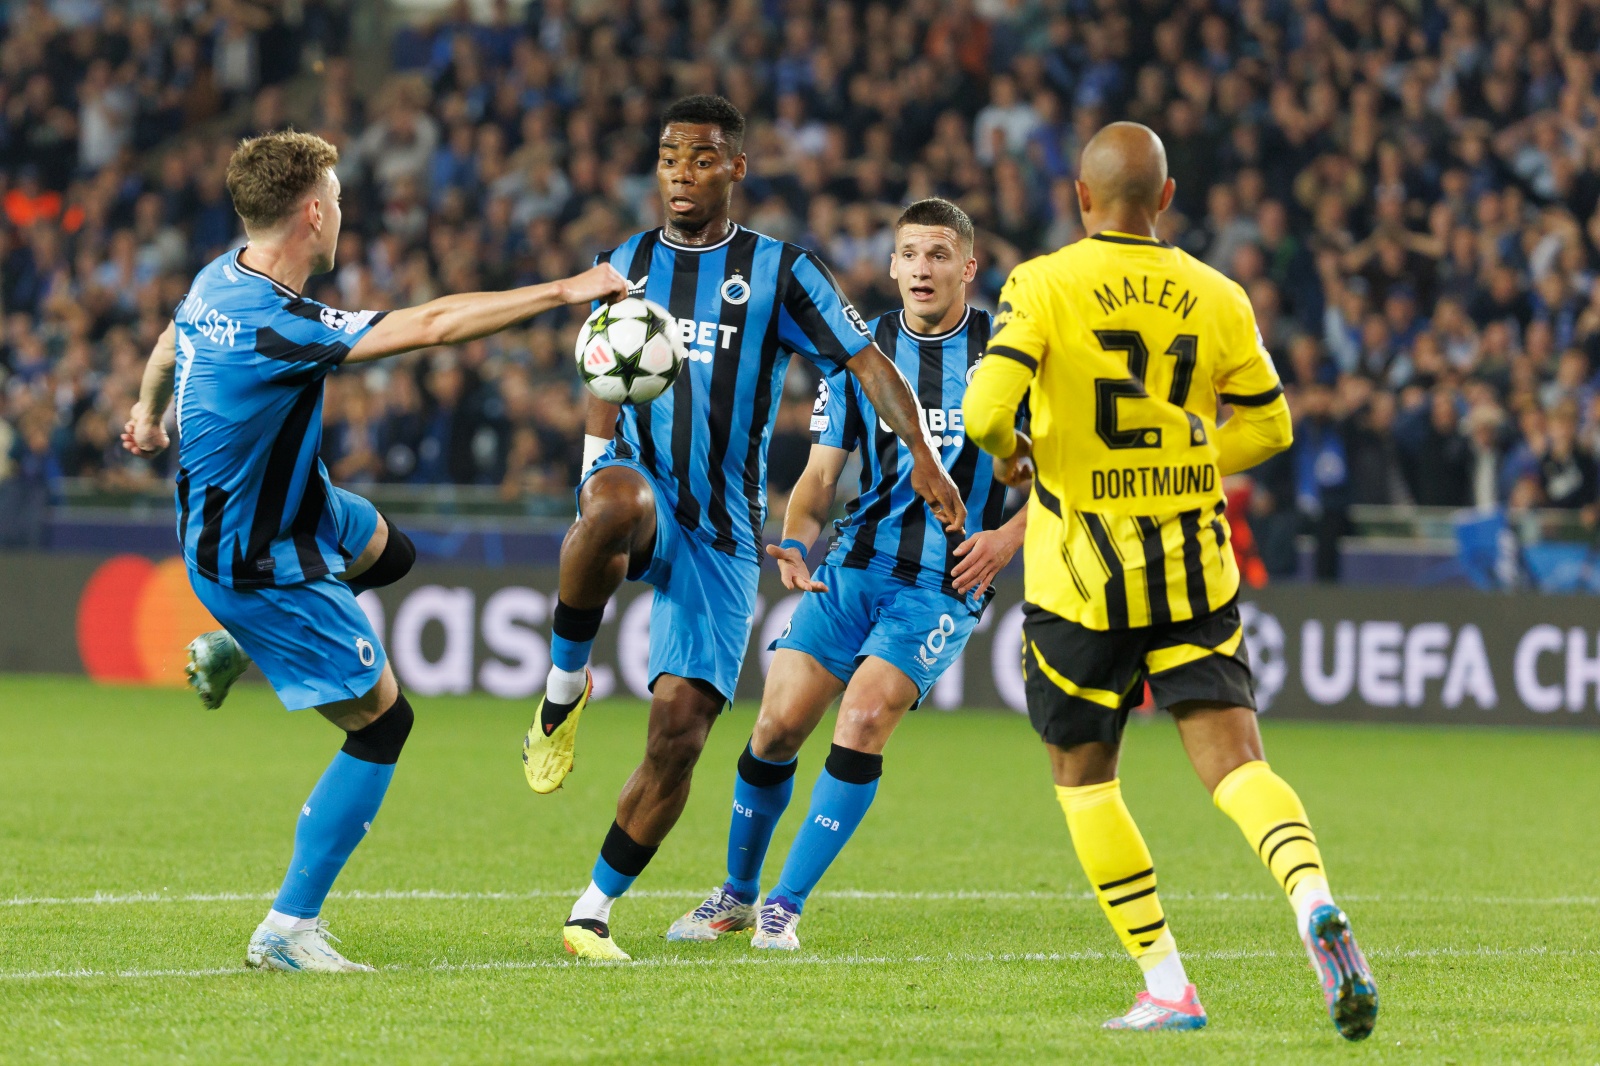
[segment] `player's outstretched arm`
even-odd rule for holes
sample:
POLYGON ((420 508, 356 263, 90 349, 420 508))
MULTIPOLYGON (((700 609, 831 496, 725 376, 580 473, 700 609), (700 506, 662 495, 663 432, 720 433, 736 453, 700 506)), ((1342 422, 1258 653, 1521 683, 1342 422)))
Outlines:
POLYGON ((914 492, 928 504, 935 518, 949 531, 956 532, 965 528, 966 510, 958 489, 929 443, 922 421, 919 401, 906 378, 877 346, 869 344, 845 364, 859 381, 879 416, 910 450, 914 465, 911 481, 914 492))
POLYGON ((627 296, 628 281, 608 263, 599 265, 579 275, 559 281, 505 291, 452 294, 415 307, 390 312, 358 341, 344 361, 348 363, 371 361, 407 351, 439 345, 458 344, 496 333, 558 306, 589 303, 595 301, 614 302, 627 296))
POLYGON ((150 457, 162 452, 171 443, 162 423, 173 392, 176 361, 176 326, 170 322, 155 344, 144 371, 139 397, 124 428, 121 439, 124 449, 136 455, 150 457))
POLYGON ((839 477, 849 452, 829 445, 817 443, 812 445, 807 465, 791 492, 784 520, 782 544, 766 546, 766 553, 777 562, 784 587, 796 591, 826 592, 828 586, 811 578, 805 555, 819 537, 833 506, 839 477))

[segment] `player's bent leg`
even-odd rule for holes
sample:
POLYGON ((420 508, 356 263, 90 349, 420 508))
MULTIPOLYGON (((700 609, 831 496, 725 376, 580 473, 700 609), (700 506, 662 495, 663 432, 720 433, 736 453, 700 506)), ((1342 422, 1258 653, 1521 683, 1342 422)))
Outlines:
POLYGON ((761 872, 774 830, 790 802, 798 752, 832 702, 845 689, 842 682, 807 653, 788 648, 777 649, 768 672, 760 712, 751 739, 737 763, 727 851, 727 877, 724 884, 713 890, 706 900, 676 920, 665 934, 669 941, 710 942, 722 934, 750 929, 755 923, 761 872))
POLYGON ((319 707, 319 712, 347 733, 344 743, 302 807, 296 830, 294 854, 284 881, 268 915, 252 936, 247 953, 248 966, 302 972, 347 972, 373 969, 346 959, 333 945, 320 910, 337 876, 369 829, 382 803, 415 716, 387 663, 376 685, 364 696, 319 707))
POLYGON ((373 536, 363 550, 347 567, 342 577, 357 592, 393 585, 408 575, 415 563, 417 555, 414 543, 406 533, 380 513, 373 536))
POLYGON ((752 947, 798 950, 796 927, 807 898, 863 820, 874 799, 882 773, 884 747, 896 727, 921 694, 917 684, 899 668, 874 656, 867 656, 844 692, 829 757, 813 788, 808 814, 790 849, 777 886, 763 904, 752 939, 752 947))
POLYGON ((1047 744, 1057 793, 1080 862, 1103 911, 1123 945, 1143 971, 1147 986, 1128 1013, 1105 1024, 1111 1029, 1197 1029, 1206 1025, 1206 1015, 1187 977, 1160 902, 1152 857, 1124 802, 1116 774, 1120 745, 1102 741, 1092 741, 1068 747, 1047 744))
POLYGON ((649 565, 656 536, 656 503, 653 491, 643 474, 624 466, 610 466, 596 470, 582 485, 579 517, 563 541, 560 564, 560 587, 552 621, 551 664, 546 687, 524 740, 523 761, 526 779, 535 793, 548 794, 558 789, 573 766, 576 732, 593 689, 587 663, 609 599, 629 573, 640 574, 649 565))
POLYGON ((1289 898, 1295 912, 1298 930, 1321 984, 1330 1016, 1341 1035, 1350 1040, 1361 1040, 1372 1032, 1378 1011, 1378 994, 1371 970, 1352 933, 1349 919, 1333 900, 1315 835, 1299 796, 1265 762, 1254 710, 1198 699, 1173 706, 1172 711, 1190 759, 1218 807, 1234 821, 1289 898))
POLYGON ((575 903, 564 929, 564 945, 580 958, 623 961, 629 957, 612 941, 609 925, 611 907, 643 871, 681 815, 688 798, 692 774, 713 723, 726 702, 726 697, 707 682, 664 674, 656 679, 651 707, 645 757, 624 786, 618 802, 616 818, 606 836, 592 874, 591 884, 575 903))

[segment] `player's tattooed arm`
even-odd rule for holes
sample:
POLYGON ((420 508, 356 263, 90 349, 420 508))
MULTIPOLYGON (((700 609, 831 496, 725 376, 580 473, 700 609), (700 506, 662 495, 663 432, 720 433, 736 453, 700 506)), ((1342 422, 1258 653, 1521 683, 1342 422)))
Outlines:
POLYGON ((812 445, 807 465, 791 492, 784 519, 782 544, 766 546, 766 553, 777 562, 784 587, 794 591, 826 592, 828 586, 811 578, 805 555, 820 535, 832 510, 839 478, 849 454, 848 450, 817 443, 812 445))
POLYGON ((599 300, 612 303, 627 296, 628 281, 607 262, 578 275, 559 281, 498 292, 454 293, 415 307, 390 312, 358 341, 344 361, 350 363, 369 361, 420 348, 463 343, 504 330, 546 311, 565 305, 586 304, 599 300))
POLYGON ((964 528, 967 513, 960 493, 929 443, 917 397, 905 377, 877 346, 870 344, 845 364, 859 381, 879 416, 909 449, 914 465, 911 480, 913 489, 928 505, 936 520, 952 533, 964 528))
POLYGON ((157 341, 146 365, 141 384, 139 399, 134 406, 121 436, 123 448, 136 456, 151 457, 163 451, 170 443, 163 421, 173 390, 176 362, 176 326, 170 322, 157 341))

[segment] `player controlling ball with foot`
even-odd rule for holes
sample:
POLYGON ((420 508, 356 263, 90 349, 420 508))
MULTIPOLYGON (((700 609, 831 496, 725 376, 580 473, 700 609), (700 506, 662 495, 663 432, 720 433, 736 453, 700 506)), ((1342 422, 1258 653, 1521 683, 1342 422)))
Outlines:
POLYGON ((962 495, 925 435, 917 395, 895 364, 872 341, 865 324, 811 253, 736 225, 729 216, 733 184, 745 178, 744 118, 720 96, 693 96, 669 106, 662 119, 657 174, 665 225, 634 236, 600 258, 627 277, 632 293, 667 308, 690 349, 690 359, 667 392, 649 405, 616 406, 589 399, 590 454, 598 456, 579 486, 579 518, 563 542, 547 689, 523 744, 527 782, 539 794, 555 791, 571 769, 576 729, 593 687, 586 664, 607 603, 625 578, 653 585, 648 666, 652 698, 644 759, 627 782, 593 868, 592 883, 574 905, 562 934, 566 948, 586 960, 628 959, 610 935, 610 910, 649 862, 685 807, 695 764, 714 720, 733 695, 753 626, 766 509, 766 461, 786 368, 793 355, 854 376, 889 430, 909 452, 911 491, 925 503, 932 523, 960 533, 967 518, 962 495))
POLYGON ((334 947, 319 914, 332 884, 376 817, 414 718, 356 592, 388 584, 404 577, 416 555, 409 539, 364 499, 332 485, 319 455, 324 377, 337 368, 424 347, 461 343, 510 327, 557 306, 623 299, 628 283, 606 263, 575 278, 501 292, 456 294, 395 312, 340 311, 299 295, 309 277, 332 270, 341 223, 336 147, 313 135, 282 131, 243 141, 230 159, 226 181, 249 241, 201 270, 152 353, 122 442, 129 451, 149 457, 169 445, 163 417, 174 399, 179 440, 176 498, 179 537, 191 587, 224 629, 200 636, 190 646, 189 677, 208 707, 218 707, 248 663, 256 663, 288 710, 314 707, 347 737, 300 811, 291 865, 271 909, 248 943, 247 964, 270 970, 338 972, 371 969, 348 960, 334 947))
POLYGON ((1157 219, 1175 192, 1160 139, 1143 125, 1119 121, 1099 131, 1084 148, 1076 189, 1087 239, 1016 267, 1003 289, 994 335, 965 400, 967 433, 996 459, 996 475, 1014 485, 1033 475, 1025 551, 1024 672, 1029 716, 1046 745, 1074 847, 1105 914, 1146 978, 1133 1009, 1106 1024, 1114 1029, 1200 1029, 1207 1018, 1184 969, 1160 902, 1152 858, 1122 799, 1117 769, 1124 724, 1147 679, 1155 701, 1174 717, 1188 756, 1217 807, 1235 821, 1289 898, 1336 1029, 1351 1041, 1371 1034, 1379 1005, 1373 976, 1330 889, 1317 842, 1301 800, 1265 762, 1237 599, 1239 578, 1225 517, 1221 478, 1249 468, 1291 444, 1290 413, 1241 286, 1157 238, 1157 219), (1033 439, 1016 431, 1013 417, 1025 394, 1031 403, 1033 439), (1233 417, 1217 427, 1220 404, 1232 405, 1233 417))
POLYGON ((904 305, 870 324, 876 343, 915 383, 932 431, 940 435, 942 457, 967 502, 964 538, 926 521, 925 508, 905 487, 911 467, 904 448, 883 428, 869 400, 846 374, 833 374, 823 381, 813 415, 811 457, 789 498, 782 545, 766 549, 778 561, 785 587, 806 593, 774 650, 756 728, 737 763, 724 884, 670 927, 667 940, 706 941, 753 926, 752 948, 799 949, 796 928, 807 898, 864 818, 877 792, 888 737, 961 654, 991 597, 991 582, 1022 544, 1025 508, 1001 525, 1005 487, 993 477, 992 465, 963 434, 961 400, 989 340, 991 316, 966 304, 966 288, 976 274, 973 223, 957 205, 933 197, 909 205, 897 219, 891 269, 904 305), (799 750, 835 699, 841 702, 831 748, 811 793, 808 811, 772 891, 757 907, 762 867, 774 830, 790 800, 799 750), (827 561, 812 574, 805 556, 825 528, 846 459, 858 450, 863 464, 862 490, 839 522, 827 561))

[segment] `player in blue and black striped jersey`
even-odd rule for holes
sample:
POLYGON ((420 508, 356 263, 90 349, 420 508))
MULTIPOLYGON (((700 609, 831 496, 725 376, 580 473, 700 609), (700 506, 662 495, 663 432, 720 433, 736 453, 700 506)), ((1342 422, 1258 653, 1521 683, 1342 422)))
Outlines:
POLYGON ((791 495, 781 545, 771 548, 787 587, 805 593, 774 649, 758 723, 737 768, 725 883, 668 930, 668 940, 712 940, 723 933, 754 926, 752 947, 796 950, 795 928, 807 897, 858 826, 874 797, 889 736, 963 650, 990 597, 991 581, 1022 544, 1026 510, 1001 524, 1006 487, 994 478, 993 465, 964 434, 960 413, 966 388, 990 338, 991 316, 965 305, 965 291, 975 272, 972 222, 958 206, 937 198, 912 203, 898 218, 892 268, 905 307, 872 323, 875 342, 915 384, 928 430, 966 503, 965 529, 953 533, 930 521, 909 486, 906 449, 882 424, 870 398, 844 374, 824 378, 814 410, 810 461, 791 495), (790 798, 798 750, 836 699, 840 706, 832 747, 777 885, 758 909, 760 874, 772 833, 790 798), (851 451, 861 454, 860 492, 841 519, 825 564, 809 574, 805 558, 832 510, 837 483, 851 451))
POLYGON ((328 941, 319 912, 332 883, 376 816, 414 718, 371 623, 356 601, 356 590, 392 584, 408 572, 415 553, 408 538, 364 499, 333 486, 319 455, 324 377, 339 366, 486 335, 563 304, 622 298, 627 284, 610 266, 599 266, 574 279, 504 292, 455 294, 414 308, 385 312, 335 310, 299 294, 308 277, 332 270, 341 221, 336 149, 318 137, 286 131, 244 141, 230 160, 227 183, 249 243, 216 259, 197 275, 147 363, 139 401, 123 433, 124 446, 149 456, 169 445, 162 421, 175 394, 179 449, 176 494, 179 538, 194 593, 224 629, 191 642, 189 675, 207 706, 216 707, 248 664, 255 663, 290 710, 314 707, 348 736, 301 811, 290 869, 268 915, 249 941, 247 964, 263 968, 336 972, 367 969, 344 958, 328 941))
POLYGON ((897 368, 873 343, 860 317, 811 253, 736 225, 729 219, 732 185, 744 178, 743 115, 720 96, 696 96, 672 104, 663 115, 657 175, 666 223, 601 257, 627 276, 633 291, 668 308, 692 354, 671 390, 649 405, 618 408, 591 399, 588 425, 597 457, 579 489, 580 517, 564 541, 547 689, 524 744, 525 773, 535 792, 553 792, 570 771, 577 721, 592 691, 586 661, 607 602, 625 577, 654 585, 648 668, 653 698, 645 758, 624 788, 588 888, 574 907, 562 936, 566 947, 583 958, 625 959, 609 934, 610 904, 630 887, 678 818, 688 797, 691 774, 711 725, 733 694, 752 631, 766 510, 766 457, 786 368, 794 354, 859 381, 892 434, 908 443, 909 491, 927 502, 933 523, 960 530, 966 513, 959 491, 921 431, 917 395, 897 368))

